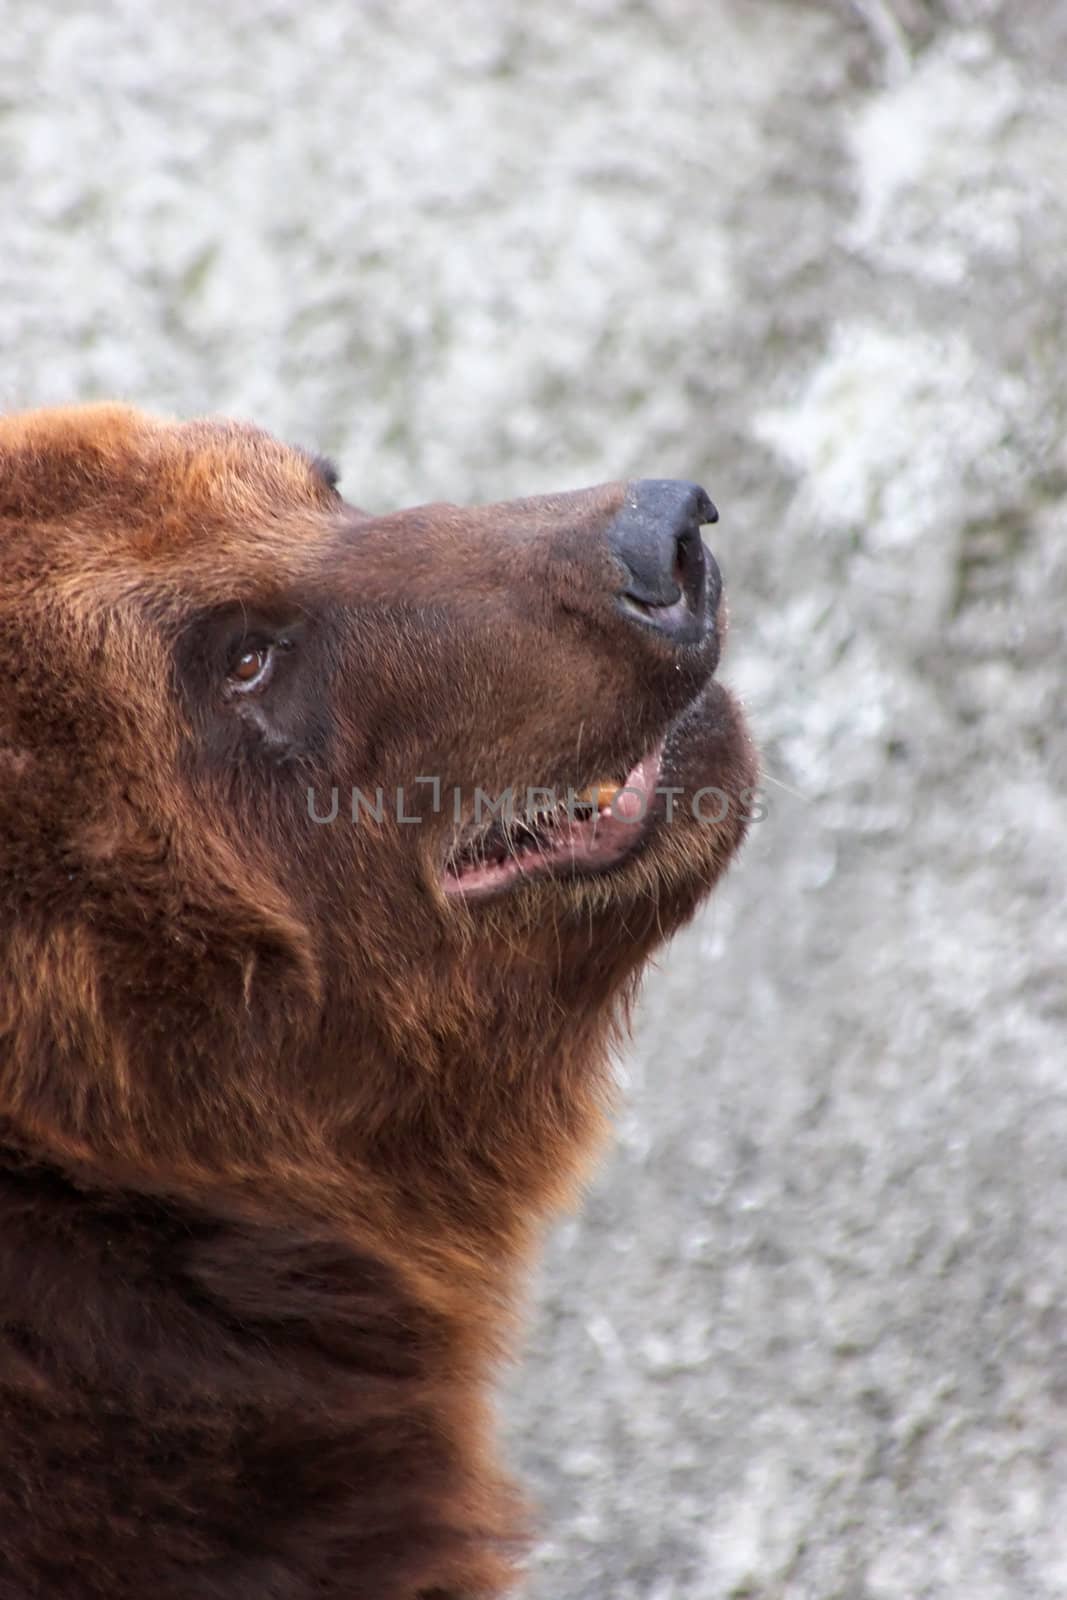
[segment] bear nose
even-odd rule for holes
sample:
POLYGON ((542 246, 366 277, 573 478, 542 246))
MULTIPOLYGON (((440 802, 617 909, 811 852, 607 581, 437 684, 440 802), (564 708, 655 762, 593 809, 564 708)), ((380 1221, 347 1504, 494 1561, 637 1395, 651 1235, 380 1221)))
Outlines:
POLYGON ((721 590, 721 578, 717 564, 705 549, 700 533, 700 526, 718 521, 718 511, 701 485, 684 481, 647 479, 629 483, 624 504, 607 529, 609 546, 622 565, 626 577, 618 596, 620 608, 637 622, 654 628, 676 645, 697 644, 712 631, 721 590))

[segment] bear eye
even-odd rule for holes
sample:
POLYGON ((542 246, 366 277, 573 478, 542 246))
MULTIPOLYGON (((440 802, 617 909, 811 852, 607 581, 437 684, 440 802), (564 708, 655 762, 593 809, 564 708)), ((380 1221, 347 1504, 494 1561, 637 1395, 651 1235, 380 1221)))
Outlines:
POLYGON ((266 681, 273 663, 274 646, 263 646, 244 650, 236 659, 230 669, 229 674, 230 681, 235 688, 241 691, 246 691, 260 686, 266 681))

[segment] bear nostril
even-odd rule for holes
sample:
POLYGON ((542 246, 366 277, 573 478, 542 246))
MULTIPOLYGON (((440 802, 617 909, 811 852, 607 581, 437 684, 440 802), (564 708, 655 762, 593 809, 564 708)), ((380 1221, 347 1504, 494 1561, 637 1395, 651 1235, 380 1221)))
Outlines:
POLYGON ((700 485, 676 480, 639 480, 629 485, 624 505, 608 529, 608 545, 623 567, 626 579, 619 593, 619 605, 627 614, 679 644, 699 643, 714 627, 714 607, 709 605, 709 578, 718 583, 717 570, 705 551, 699 528, 718 519, 716 508, 700 485))
POLYGON ((688 528, 677 537, 674 567, 674 578, 681 595, 695 607, 699 602, 701 588, 705 579, 706 561, 704 548, 698 526, 688 528))

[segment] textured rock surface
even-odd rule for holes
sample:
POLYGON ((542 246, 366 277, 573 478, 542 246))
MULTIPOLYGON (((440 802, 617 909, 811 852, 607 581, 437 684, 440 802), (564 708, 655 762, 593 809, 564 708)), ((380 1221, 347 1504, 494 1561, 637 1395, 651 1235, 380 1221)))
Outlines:
POLYGON ((1067 1003, 1064 996, 1067 751, 1062 712, 1067 584, 1064 324, 1067 301, 1067 10, 1051 0, 586 0, 563 7, 412 0, 236 0, 174 8, 111 0, 85 7, 12 5, 0 31, 0 341, 5 405, 118 393, 160 409, 234 411, 339 455, 348 492, 370 506, 529 492, 639 473, 703 477, 725 513, 717 539, 734 597, 730 674, 743 688, 766 749, 770 808, 730 886, 651 980, 625 1077, 618 1145, 582 1216, 557 1230, 540 1282, 529 1360, 508 1382, 515 1453, 539 1492, 545 1533, 531 1570, 530 1600, 1059 1600, 1067 1590, 1067 1003))

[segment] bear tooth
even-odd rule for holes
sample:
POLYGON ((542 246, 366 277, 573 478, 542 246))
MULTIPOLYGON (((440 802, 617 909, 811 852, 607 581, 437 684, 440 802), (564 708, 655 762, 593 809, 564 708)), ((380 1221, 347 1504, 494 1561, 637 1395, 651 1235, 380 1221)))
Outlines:
POLYGON ((609 810, 622 785, 610 782, 601 782, 590 786, 575 796, 576 801, 581 804, 594 806, 600 812, 609 810))

